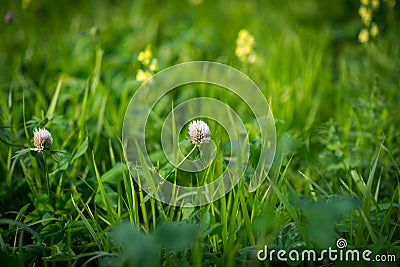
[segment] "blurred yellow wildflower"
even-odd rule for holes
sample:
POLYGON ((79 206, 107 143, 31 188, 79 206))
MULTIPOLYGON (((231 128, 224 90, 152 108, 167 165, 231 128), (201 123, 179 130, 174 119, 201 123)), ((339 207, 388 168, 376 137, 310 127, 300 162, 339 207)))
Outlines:
POLYGON ((372 37, 376 37, 378 35, 379 31, 379 29, 376 23, 372 23, 370 30, 370 33, 372 37))
POLYGON ((33 0, 22 0, 22 8, 25 9, 29 7, 32 1, 33 0))
POLYGON ((239 60, 245 63, 254 63, 256 58, 256 55, 254 51, 253 52, 253 47, 255 43, 253 35, 251 35, 247 29, 241 29, 238 34, 238 36, 236 40, 236 45, 235 53, 239 60))
POLYGON ((372 18, 372 13, 370 9, 364 6, 361 6, 359 9, 359 14, 362 20, 363 24, 367 26, 371 24, 370 23, 372 18))
MULTIPOLYGON (((374 13, 377 12, 381 4, 381 0, 360 0, 360 6, 358 10, 358 13, 361 18, 361 19, 363 26, 358 35, 358 38, 359 42, 364 43, 368 42, 371 36, 371 38, 375 38, 377 37, 379 33, 379 29, 377 24, 376 23, 373 19, 374 17, 374 13)), ((391 0, 387 0, 388 5, 390 6, 389 1, 393 1, 391 0)))
POLYGON ((150 61, 152 57, 151 45, 149 44, 148 44, 145 49, 145 50, 140 52, 138 56, 138 60, 144 65, 146 66, 149 65, 150 61))
POLYGON ((154 57, 151 61, 151 63, 149 67, 149 70, 153 72, 157 70, 158 68, 158 60, 155 58, 154 57))
POLYGON ((199 5, 203 3, 203 0, 189 0, 189 4, 190 3, 193 5, 199 5))
POLYGON ((396 4, 396 0, 387 0, 387 3, 390 8, 394 8, 396 4))
POLYGON ((364 43, 368 42, 369 38, 369 34, 367 30, 365 29, 363 29, 359 32, 358 39, 360 43, 364 43))
POLYGON ((142 68, 138 69, 137 73, 136 74, 136 80, 140 82, 143 82, 152 76, 153 74, 158 68, 159 67, 157 58, 152 58, 153 54, 151 48, 151 44, 147 44, 144 50, 139 53, 138 58, 137 58, 140 63, 142 68))
POLYGON ((254 38, 249 32, 247 29, 241 29, 238 34, 237 43, 238 47, 239 45, 244 46, 248 46, 252 47, 254 43, 254 38))
POLYGON ((142 82, 146 80, 151 77, 152 74, 148 71, 147 71, 140 69, 137 72, 136 76, 136 80, 140 82, 142 82))
POLYGON ((378 0, 371 0, 371 5, 373 9, 375 9, 379 8, 380 5, 380 1, 378 0))
POLYGON ((251 52, 247 57, 247 61, 250 63, 254 63, 256 59, 256 54, 253 52, 251 52))

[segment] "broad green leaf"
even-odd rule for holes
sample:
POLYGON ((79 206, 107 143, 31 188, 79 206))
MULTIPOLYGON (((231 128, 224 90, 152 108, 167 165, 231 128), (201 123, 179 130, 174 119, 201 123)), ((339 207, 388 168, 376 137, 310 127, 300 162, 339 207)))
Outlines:
POLYGON ((80 157, 84 154, 85 154, 88 148, 88 138, 86 138, 82 143, 78 150, 77 150, 74 152, 71 160, 70 163, 73 163, 76 159, 80 157))
POLYGON ((192 244, 194 244, 199 236, 199 226, 195 224, 183 222, 177 223, 165 223, 158 227, 156 231, 156 239, 161 247, 173 251, 180 251, 184 249, 189 249, 192 244))
POLYGON ((115 166, 101 176, 101 180, 105 183, 108 183, 113 185, 118 183, 122 181, 123 179, 123 172, 127 172, 128 170, 128 169, 125 164, 121 163, 116 163, 115 166))
POLYGON ((190 215, 194 212, 194 206, 191 204, 186 204, 182 209, 182 220, 185 220, 189 219, 190 215))
POLYGON ((20 209, 20 210, 17 216, 16 217, 16 221, 19 221, 21 218, 25 213, 27 209, 30 205, 30 203, 29 203, 25 205, 20 209))

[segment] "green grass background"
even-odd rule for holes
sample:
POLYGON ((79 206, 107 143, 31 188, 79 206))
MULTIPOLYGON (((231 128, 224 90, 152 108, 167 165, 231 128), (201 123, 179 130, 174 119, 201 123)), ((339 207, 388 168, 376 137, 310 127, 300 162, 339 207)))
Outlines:
MULTIPOLYGON (((348 248, 369 249, 375 254, 395 254, 399 259, 400 157, 400 92, 400 37, 399 5, 389 8, 384 0, 373 16, 380 29, 378 37, 363 45, 356 39, 362 23, 358 15, 359 1, 344 0, 336 1, 201 1, 197 5, 190 1, 66 1, 32 0, 25 9, 20 1, 5 1, 0 8, 1 15, 13 11, 13 22, 0 24, 0 266, 269 266, 286 265, 277 261, 258 262, 254 254, 265 245, 279 250, 335 247, 339 237, 347 239, 348 248), (131 97, 141 84, 135 80, 136 72, 141 66, 136 57, 150 43, 161 69, 186 61, 205 60, 220 62, 241 70, 257 83, 272 108, 277 128, 277 152, 267 182, 253 193, 248 192, 248 179, 252 176, 251 167, 235 188, 220 200, 201 207, 174 207, 163 204, 147 196, 130 177, 122 152, 121 139, 123 115, 131 97), (243 64, 235 56, 236 36, 243 27, 255 37, 257 58, 255 64, 243 64), (32 146, 33 129, 43 126, 53 134, 55 153, 20 152, 32 146)), ((260 139, 254 119, 240 100, 212 88, 194 88, 190 90, 179 90, 157 106, 153 115, 146 140, 153 163, 169 173, 172 180, 180 175, 165 162, 159 140, 161 121, 174 105, 192 97, 208 96, 226 100, 243 116, 251 143, 251 164, 256 163, 260 139)), ((191 179, 211 179, 224 169, 224 152, 222 147, 210 169, 191 179)), ((303 266, 354 266, 326 260, 322 262, 290 262, 285 264, 303 266)), ((215 140, 226 139, 224 131, 216 131, 215 140)))

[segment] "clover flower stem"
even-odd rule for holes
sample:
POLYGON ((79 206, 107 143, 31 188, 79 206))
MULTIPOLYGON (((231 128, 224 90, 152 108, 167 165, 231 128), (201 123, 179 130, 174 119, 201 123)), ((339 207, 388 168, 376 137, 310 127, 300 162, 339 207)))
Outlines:
POLYGON ((51 206, 54 210, 55 212, 55 205, 54 205, 52 197, 50 191, 50 184, 48 171, 46 158, 44 154, 42 155, 43 157, 45 172, 47 187, 47 192, 49 197, 49 201, 51 206))
POLYGON ((191 155, 198 146, 196 145, 194 145, 194 147, 192 149, 182 160, 176 167, 176 168, 180 168, 178 167, 191 155))

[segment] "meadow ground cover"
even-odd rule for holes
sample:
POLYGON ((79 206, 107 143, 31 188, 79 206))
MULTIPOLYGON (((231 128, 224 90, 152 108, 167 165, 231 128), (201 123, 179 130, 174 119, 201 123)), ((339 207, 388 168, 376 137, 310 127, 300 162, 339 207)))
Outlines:
MULTIPOLYGON (((346 262, 324 256, 318 261, 289 259, 285 262, 275 257, 261 261, 256 254, 267 245, 269 250, 314 250, 318 252, 343 245, 336 240, 346 241, 345 249, 370 250, 373 260, 377 254, 387 259, 378 266, 395 266, 400 256, 399 210, 400 206, 400 109, 400 29, 399 4, 395 0, 285 1, 76 1, 25 0, 2 2, 0 31, 0 266, 365 266, 377 266, 377 262, 346 262), (194 173, 178 170, 166 158, 161 142, 161 129, 170 112, 189 99, 203 97, 218 99, 236 111, 245 127, 250 145, 250 155, 246 171, 234 188, 217 201, 199 206, 172 206, 152 198, 131 178, 123 148, 122 132, 125 112, 132 97, 146 79, 166 68, 180 63, 199 60, 219 62, 240 70, 256 83, 270 106, 275 120, 277 142, 274 160, 265 182, 253 192, 248 192, 249 185, 254 176, 262 144, 261 131, 249 106, 234 94, 215 85, 202 83, 184 85, 167 94, 154 106, 146 125, 146 146, 153 168, 143 169, 143 173, 155 170, 172 183, 189 186, 212 182, 224 171, 231 158, 228 131, 212 119, 202 118, 211 131, 210 139, 216 146, 215 159, 205 170, 194 173)), ((178 137, 181 151, 192 160, 202 155, 197 147, 208 134, 195 136, 188 122, 178 137)))

